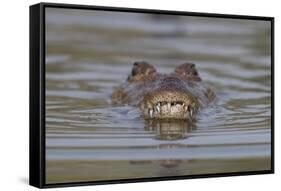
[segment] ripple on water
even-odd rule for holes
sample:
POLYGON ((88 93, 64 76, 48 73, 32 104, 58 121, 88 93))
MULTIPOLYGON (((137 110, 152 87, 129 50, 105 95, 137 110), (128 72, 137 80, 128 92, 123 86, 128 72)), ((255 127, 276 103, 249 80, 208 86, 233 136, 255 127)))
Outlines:
POLYGON ((110 13, 106 17, 103 12, 80 11, 75 10, 61 11, 51 10, 46 19, 46 38, 47 42, 46 65, 46 138, 47 178, 48 182, 65 181, 73 173, 71 180, 88 180, 107 178, 102 176, 87 177, 99 168, 98 163, 104 168, 115 167, 108 170, 111 179, 126 178, 135 176, 134 172, 138 172, 138 177, 144 177, 204 173, 245 171, 270 168, 271 138, 270 37, 261 35, 260 31, 270 32, 269 23, 258 21, 218 19, 189 17, 190 18, 175 17, 173 21, 149 16, 140 16, 130 13, 110 13), (206 82, 214 87, 217 96, 215 102, 201 111, 195 124, 183 128, 180 123, 167 130, 164 124, 153 126, 141 117, 138 108, 126 105, 112 106, 110 102, 110 95, 113 88, 125 80, 132 67, 132 63, 137 60, 146 60, 155 65, 160 72, 168 73, 173 71, 176 65, 189 61, 196 63, 199 73, 206 82), (118 169, 117 163, 127 170, 123 177, 120 173, 113 170, 118 169), (113 16, 119 22, 112 22, 113 16), (80 177, 73 177, 78 173, 80 177))

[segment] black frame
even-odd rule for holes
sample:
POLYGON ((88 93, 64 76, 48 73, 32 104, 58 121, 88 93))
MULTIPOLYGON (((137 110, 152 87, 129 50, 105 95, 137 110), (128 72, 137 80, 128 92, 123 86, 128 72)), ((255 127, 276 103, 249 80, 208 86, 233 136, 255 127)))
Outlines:
POLYGON ((253 16, 243 15, 217 14, 176 11, 145 9, 126 8, 116 7, 91 6, 85 5, 62 4, 48 3, 40 3, 31 6, 29 11, 30 15, 30 96, 30 120, 29 143, 29 184, 36 187, 43 188, 73 186, 96 185, 104 184, 125 183, 137 182, 158 181, 184 179, 214 177, 237 176, 247 175, 270 174, 274 173, 274 17, 253 16), (221 173, 201 175, 189 175, 181 176, 161 177, 151 178, 131 179, 96 181, 75 182, 65 183, 46 184, 45 179, 45 98, 45 7, 72 9, 100 10, 109 11, 143 13, 148 13, 174 15, 206 17, 238 19, 271 21, 271 170, 228 173, 221 173))

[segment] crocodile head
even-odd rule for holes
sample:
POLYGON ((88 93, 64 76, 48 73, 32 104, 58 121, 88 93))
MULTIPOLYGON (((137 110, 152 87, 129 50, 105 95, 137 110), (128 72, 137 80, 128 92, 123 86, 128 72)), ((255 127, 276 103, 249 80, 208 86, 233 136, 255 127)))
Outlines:
POLYGON ((156 71, 156 69, 150 64, 146 62, 135 62, 131 73, 128 77, 126 83, 120 88, 118 93, 121 101, 133 105, 138 105, 142 113, 145 118, 164 119, 193 119, 200 107, 207 103, 209 89, 204 86, 195 66, 193 63, 185 63, 175 68, 174 72, 169 74, 162 74, 156 71))

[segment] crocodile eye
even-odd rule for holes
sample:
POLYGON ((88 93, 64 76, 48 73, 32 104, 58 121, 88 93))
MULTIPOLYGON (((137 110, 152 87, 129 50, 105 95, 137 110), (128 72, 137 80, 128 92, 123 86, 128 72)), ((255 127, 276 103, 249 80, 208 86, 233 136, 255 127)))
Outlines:
POLYGON ((176 66, 175 73, 177 74, 188 79, 197 81, 201 81, 201 78, 200 78, 196 68, 195 65, 196 64, 190 63, 185 63, 181 65, 177 67, 176 66))
POLYGON ((140 62, 136 62, 133 64, 133 68, 131 73, 128 77, 128 80, 139 80, 144 79, 144 77, 154 73, 156 72, 156 69, 150 64, 146 62, 142 61, 140 62))

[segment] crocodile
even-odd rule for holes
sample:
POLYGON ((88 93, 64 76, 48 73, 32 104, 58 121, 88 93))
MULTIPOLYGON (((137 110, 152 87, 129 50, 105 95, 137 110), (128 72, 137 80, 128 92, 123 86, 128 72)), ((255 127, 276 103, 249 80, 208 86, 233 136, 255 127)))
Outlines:
POLYGON ((147 62, 143 61, 138 61, 133 64, 133 68, 126 81, 114 89, 111 97, 114 104, 126 104, 139 107, 143 117, 146 119, 182 119, 191 121, 195 119, 196 115, 200 109, 205 107, 214 100, 215 94, 211 87, 204 83, 199 75, 199 74, 194 63, 190 63, 188 62, 180 65, 175 68, 174 72, 167 74, 159 73, 154 66, 147 62))

